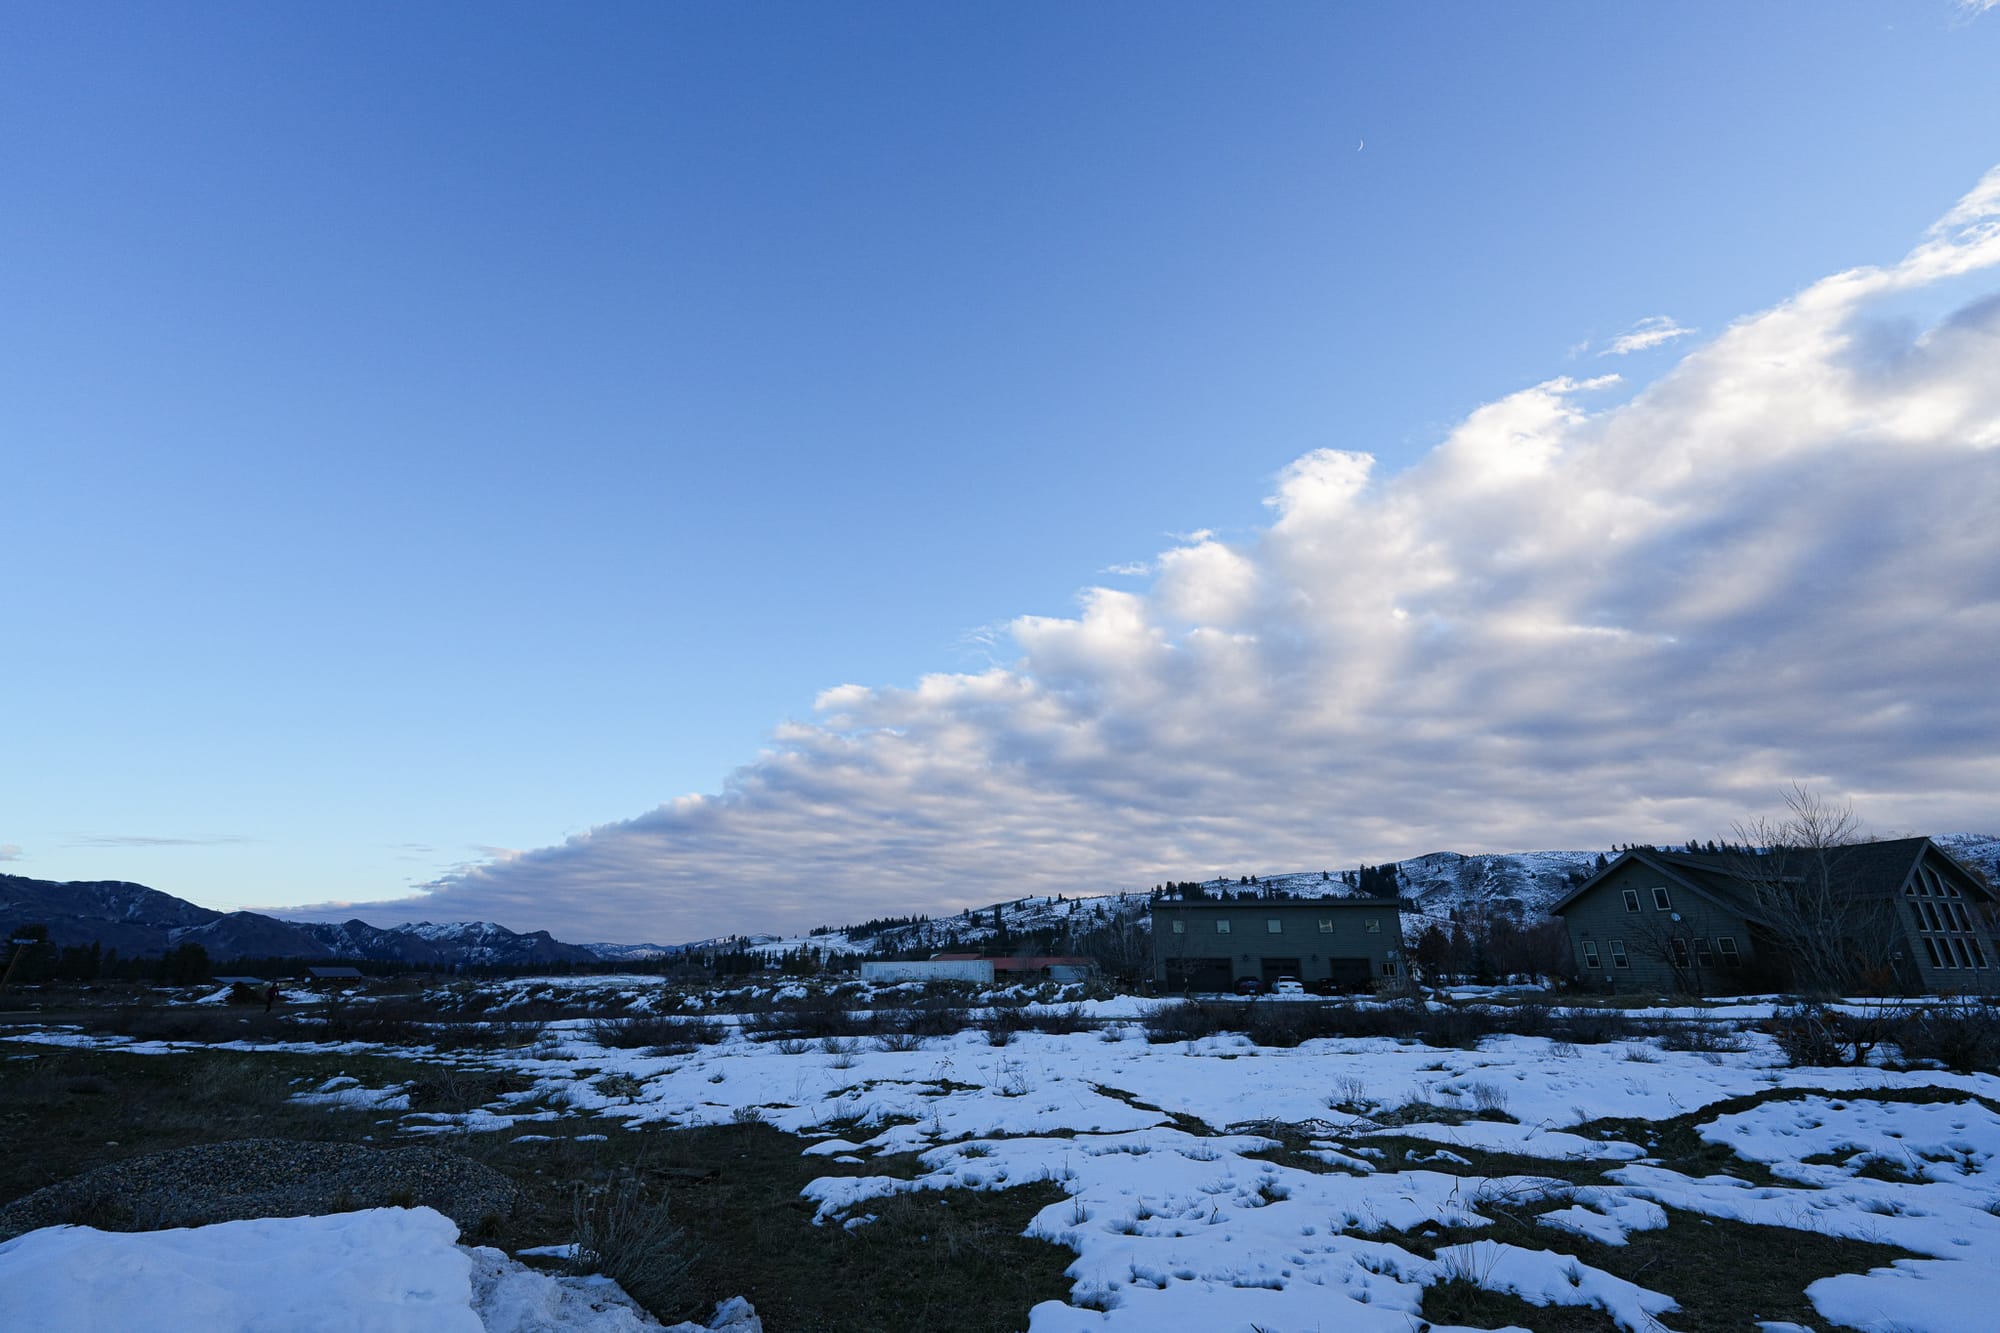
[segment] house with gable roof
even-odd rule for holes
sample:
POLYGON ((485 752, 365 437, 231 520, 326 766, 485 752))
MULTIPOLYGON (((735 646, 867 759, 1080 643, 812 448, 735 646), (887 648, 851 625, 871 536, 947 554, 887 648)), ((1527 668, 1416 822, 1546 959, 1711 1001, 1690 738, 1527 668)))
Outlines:
POLYGON ((1856 988, 1907 993, 2000 994, 2000 949, 1995 943, 1996 896, 1992 886, 1932 842, 1920 836, 1799 852, 1794 849, 1707 851, 1626 850, 1551 908, 1564 922, 1580 978, 1616 990, 1728 994, 1802 986, 1831 959, 1856 988), (1816 961, 1801 956, 1808 948, 1819 952, 1816 961))

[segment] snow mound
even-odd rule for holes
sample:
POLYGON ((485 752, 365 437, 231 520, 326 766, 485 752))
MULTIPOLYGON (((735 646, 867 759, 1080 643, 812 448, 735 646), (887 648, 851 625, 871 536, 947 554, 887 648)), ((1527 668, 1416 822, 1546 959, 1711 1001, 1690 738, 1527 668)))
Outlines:
MULTIPOLYGON (((381 1208, 328 1216, 258 1219, 155 1232, 115 1233, 74 1226, 44 1228, 0 1244, 0 1328, 56 1333, 99 1333, 107 1329, 144 1329, 151 1333, 475 1333, 704 1333, 691 1322, 665 1329, 608 1277, 556 1277, 522 1266, 497 1249, 461 1247, 455 1223, 432 1209, 381 1208)), ((709 1330, 760 1333, 762 1323, 741 1298, 721 1303, 709 1330)))
POLYGON ((471 1260, 456 1246, 457 1225, 433 1210, 384 1208, 330 1216, 237 1221, 161 1232, 109 1233, 86 1227, 48 1227, 0 1244, 0 1326, 54 1333, 96 1333, 108 1329, 143 1328, 156 1333, 222 1333, 226 1330, 285 1329, 298 1333, 332 1333, 362 1329, 377 1333, 484 1333, 484 1324, 472 1307, 471 1260))

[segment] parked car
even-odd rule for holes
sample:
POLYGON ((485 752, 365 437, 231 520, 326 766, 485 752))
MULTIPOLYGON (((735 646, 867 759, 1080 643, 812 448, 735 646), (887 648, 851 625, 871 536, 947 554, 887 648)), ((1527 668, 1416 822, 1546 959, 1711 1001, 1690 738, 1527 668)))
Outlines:
POLYGON ((1248 996, 1256 996, 1264 993, 1265 987, 1261 979, 1254 977, 1244 977, 1237 980, 1235 984, 1236 993, 1248 996))
POLYGON ((1291 997, 1304 998, 1307 993, 1303 984, 1295 978, 1279 978, 1272 986, 1270 993, 1273 997, 1291 997))

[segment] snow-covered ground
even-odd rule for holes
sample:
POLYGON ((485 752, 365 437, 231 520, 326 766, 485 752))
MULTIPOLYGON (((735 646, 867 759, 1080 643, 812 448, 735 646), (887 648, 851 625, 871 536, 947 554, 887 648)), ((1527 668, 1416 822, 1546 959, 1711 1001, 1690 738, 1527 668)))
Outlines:
MULTIPOLYGON (((1346 1330, 1409 1333, 1429 1284, 1460 1277, 1538 1303, 1597 1305, 1634 1332, 1675 1328, 1674 1297, 1593 1266, 1564 1237, 1619 1247, 1634 1233, 1667 1225, 1667 1208, 1897 1246, 1916 1256, 1889 1267, 1814 1281, 1806 1294, 1824 1320, 1882 1333, 1967 1333, 1994 1328, 1989 1292, 2000 1288, 2000 1078, 1920 1070, 1788 1068, 1766 1036, 1743 1031, 1739 1051, 1676 1052, 1644 1039, 1584 1048, 1524 1035, 1488 1037, 1477 1050, 1445 1050, 1388 1039, 1319 1039, 1291 1049, 1257 1047, 1236 1034, 1168 1045, 1149 1044, 1135 1021, 1149 1002, 1123 998, 1084 1006, 1103 1027, 1073 1034, 1019 1033, 1001 1047, 972 1031, 896 1051, 870 1037, 784 1044, 753 1041, 731 1024, 720 1042, 672 1057, 600 1046, 586 1022, 551 1023, 535 1047, 456 1058, 525 1075, 533 1086, 463 1116, 410 1112, 400 1091, 337 1078, 300 1096, 380 1111, 385 1129, 546 1134, 550 1117, 597 1116, 636 1128, 762 1121, 801 1137, 802 1154, 864 1163, 881 1154, 917 1152, 922 1171, 823 1175, 805 1189, 822 1226, 869 1226, 875 1202, 904 1191, 1000 1189, 1030 1181, 1057 1181, 1067 1197, 1037 1213, 1027 1230, 1072 1252, 1069 1296, 1031 1311, 1030 1330, 1346 1330), (1654 1122, 1693 1114, 1697 1134, 1767 1168, 1775 1180, 1683 1174, 1596 1121, 1654 1122), (1534 1198, 1539 1246, 1473 1240, 1427 1254, 1409 1238, 1425 1226, 1481 1228, 1534 1198), (1551 1175, 1481 1176, 1473 1164, 1486 1152, 1549 1161, 1551 1175), (1601 1164, 1601 1178, 1581 1187, 1564 1182, 1579 1160, 1601 1164), (1430 1145, 1389 1163, 1385 1134, 1430 1145)), ((317 1218, 358 1255, 374 1247, 385 1265, 367 1290, 419 1298, 402 1265, 419 1244, 468 1255, 451 1274, 480 1262, 411 1214, 365 1222, 317 1218)), ((0 1293, 26 1245, 47 1264, 86 1242, 74 1231, 26 1237, 0 1250, 0 1293)), ((103 1289, 122 1269, 102 1250, 76 1271, 80 1287, 103 1289)), ((447 1291, 424 1289, 425 1311, 472 1309, 455 1275, 447 1291)), ((1769 1014, 1769 1001, 1706 1012, 1724 1024, 1769 1014)), ((78 1044, 117 1040, 46 1031, 19 1039, 78 1044)), ((175 1047, 155 1041, 125 1048, 169 1056, 175 1047)))

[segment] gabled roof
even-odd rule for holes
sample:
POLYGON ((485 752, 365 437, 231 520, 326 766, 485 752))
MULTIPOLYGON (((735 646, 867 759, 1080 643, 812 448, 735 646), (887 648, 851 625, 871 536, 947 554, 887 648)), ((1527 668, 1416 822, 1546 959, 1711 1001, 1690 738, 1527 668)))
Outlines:
POLYGON ((1633 849, 1622 853, 1551 907, 1551 915, 1562 915, 1571 904, 1592 891, 1627 865, 1637 863, 1652 869, 1673 886, 1689 891, 1747 919, 1764 923, 1764 915, 1757 907, 1754 893, 1748 885, 1724 869, 1722 854, 1660 852, 1653 849, 1633 849))
MULTIPOLYGON (((1551 913, 1557 915, 1630 862, 1647 865, 1674 883, 1756 923, 1771 924, 1758 905, 1755 884, 1742 875, 1744 852, 1696 852, 1635 849, 1622 854, 1552 906, 1551 913)), ((1844 845, 1831 850, 1831 869, 1837 893, 1857 898, 1883 897, 1899 893, 1920 861, 1928 859, 1933 869, 1953 875, 1961 890, 1990 901, 1994 895, 1973 875, 1925 836, 1844 845)))

